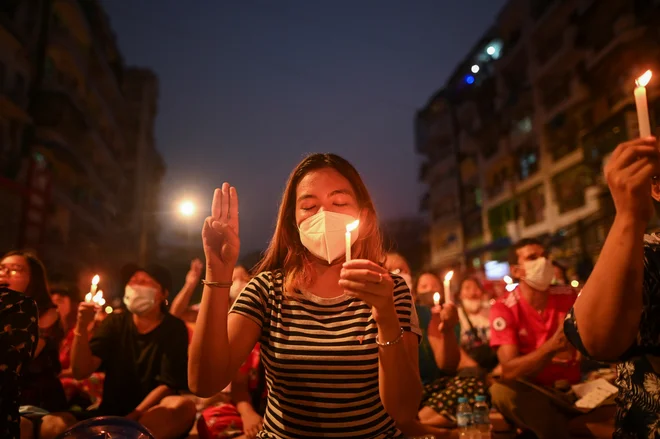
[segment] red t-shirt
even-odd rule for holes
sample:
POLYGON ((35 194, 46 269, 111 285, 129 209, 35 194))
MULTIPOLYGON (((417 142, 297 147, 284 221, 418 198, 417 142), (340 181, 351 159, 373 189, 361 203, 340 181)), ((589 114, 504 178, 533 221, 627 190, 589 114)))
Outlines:
MULTIPOLYGON (((552 337, 575 302, 577 295, 573 288, 561 286, 550 286, 547 306, 543 314, 536 311, 519 293, 518 288, 502 297, 491 307, 490 314, 491 337, 490 344, 494 349, 502 345, 516 345, 521 355, 529 354, 537 349, 552 337)), ((579 361, 574 360, 564 364, 548 363, 532 381, 545 386, 553 386, 557 380, 566 380, 573 384, 579 382, 581 378, 579 361)))

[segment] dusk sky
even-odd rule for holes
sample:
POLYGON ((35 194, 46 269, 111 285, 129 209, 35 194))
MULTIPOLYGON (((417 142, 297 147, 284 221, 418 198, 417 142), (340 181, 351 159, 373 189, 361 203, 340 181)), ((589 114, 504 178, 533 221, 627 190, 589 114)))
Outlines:
MULTIPOLYGON (((420 158, 414 150, 413 116, 440 87, 494 19, 506 0, 367 0, 215 1, 189 0, 139 1, 103 0, 126 64, 152 68, 160 79, 160 98, 156 131, 157 145, 168 165, 162 200, 163 209, 173 209, 177 200, 191 196, 201 207, 199 222, 209 212, 213 188, 227 180, 237 187, 240 199, 242 253, 265 248, 273 230, 276 211, 287 176, 304 155, 314 152, 334 152, 350 160, 364 177, 382 219, 416 216, 423 188, 417 180, 420 158)), ((164 221, 166 227, 183 227, 171 218, 164 221)))

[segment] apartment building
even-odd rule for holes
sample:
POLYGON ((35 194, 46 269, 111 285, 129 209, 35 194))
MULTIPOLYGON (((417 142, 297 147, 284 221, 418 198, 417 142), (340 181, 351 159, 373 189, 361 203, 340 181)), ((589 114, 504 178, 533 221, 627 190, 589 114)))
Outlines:
MULTIPOLYGON (((478 266, 489 259, 505 259, 506 250, 512 242, 524 237, 538 237, 553 245, 554 256, 573 264, 597 256, 613 216, 611 201, 602 177, 602 167, 608 155, 618 143, 638 135, 633 93, 635 79, 648 69, 657 70, 660 41, 655 25, 660 15, 660 2, 615 0, 606 2, 575 0, 511 0, 443 87, 416 116, 416 150, 426 158, 420 176, 429 188, 421 206, 431 215, 431 266, 438 268, 460 264, 467 267, 478 266)), ((659 114, 658 81, 648 88, 651 117, 659 114)))

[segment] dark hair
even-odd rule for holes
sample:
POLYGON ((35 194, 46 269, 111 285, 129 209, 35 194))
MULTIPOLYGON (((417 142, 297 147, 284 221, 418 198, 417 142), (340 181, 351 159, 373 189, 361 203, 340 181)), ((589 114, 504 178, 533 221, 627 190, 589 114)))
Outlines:
POLYGON ((443 284, 442 280, 439 275, 432 271, 428 270, 427 271, 423 271, 419 273, 417 277, 414 280, 412 288, 415 294, 419 293, 417 292, 417 286, 422 276, 426 275, 430 275, 435 277, 439 282, 442 286, 443 284))
POLYGON ((523 238, 510 247, 508 258, 509 266, 515 266, 519 265, 518 258, 518 250, 527 246, 533 245, 537 245, 541 247, 545 248, 544 244, 539 240, 535 238, 523 238))
POLYGON ((46 270, 41 261, 31 252, 23 250, 7 252, 2 259, 12 256, 19 256, 25 259, 29 268, 29 281, 26 289, 25 294, 35 300, 40 313, 44 312, 55 307, 50 295, 48 287, 48 282, 46 270))
POLYGON ((459 288, 459 294, 465 282, 471 281, 475 283, 480 291, 483 293, 485 293, 483 286, 479 280, 475 277, 471 276, 466 276, 461 280, 459 288))
POLYGON ((285 277, 285 291, 294 292, 313 282, 315 274, 309 254, 301 242, 295 218, 296 207, 296 193, 299 182, 310 172, 328 168, 336 171, 348 180, 355 194, 356 200, 361 212, 361 221, 359 237, 354 247, 355 258, 367 259, 380 264, 385 260, 382 238, 374 205, 363 181, 356 169, 346 160, 338 155, 317 153, 308 156, 299 163, 289 176, 279 209, 275 231, 263 258, 255 269, 255 273, 283 269, 285 277))

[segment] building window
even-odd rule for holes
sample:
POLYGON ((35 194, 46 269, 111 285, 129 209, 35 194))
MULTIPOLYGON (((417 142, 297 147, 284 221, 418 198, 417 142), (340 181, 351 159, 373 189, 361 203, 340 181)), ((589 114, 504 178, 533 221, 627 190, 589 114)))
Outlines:
POLYGON ((531 189, 520 195, 519 201, 520 209, 520 214, 523 219, 525 227, 533 225, 544 221, 545 217, 545 211, 546 203, 544 191, 544 186, 541 184, 531 189))
POLYGON ((538 145, 532 145, 530 146, 523 146, 518 153, 518 175, 520 182, 528 178, 534 174, 539 170, 539 150, 538 145))
POLYGON ((516 205, 514 200, 510 200, 491 209, 488 213, 488 221, 491 234, 493 240, 508 236, 506 224, 511 221, 515 221, 516 217, 516 205))
POLYGON ((580 164, 564 171, 556 175, 552 179, 559 211, 562 214, 584 206, 586 201, 585 192, 588 187, 595 184, 594 174, 591 169, 584 165, 580 164))
POLYGON ((578 144, 578 127, 576 118, 567 116, 566 113, 562 113, 557 116, 545 126, 547 145, 547 149, 555 162, 576 149, 578 144))
POLYGON ((583 137, 582 141, 584 152, 585 160, 591 163, 594 168, 600 170, 603 158, 613 151, 617 145, 628 140, 629 136, 626 128, 625 112, 620 112, 603 123, 597 128, 590 133, 583 137))

